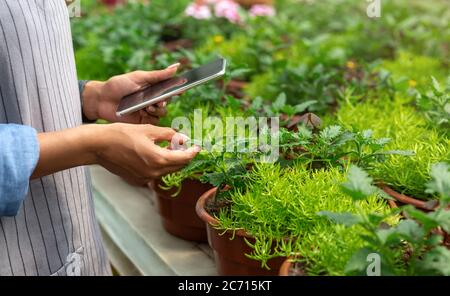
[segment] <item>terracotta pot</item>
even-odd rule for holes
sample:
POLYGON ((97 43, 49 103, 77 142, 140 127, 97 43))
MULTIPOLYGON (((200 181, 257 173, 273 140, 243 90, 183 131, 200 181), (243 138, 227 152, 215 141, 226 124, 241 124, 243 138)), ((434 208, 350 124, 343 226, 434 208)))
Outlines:
POLYGON ((293 263, 291 258, 289 258, 284 261, 279 270, 279 275, 282 276, 289 276, 289 270, 291 269, 292 263, 293 263))
POLYGON ((305 276, 306 272, 302 269, 299 268, 298 263, 296 264, 294 260, 293 259, 297 257, 289 257, 284 261, 279 270, 279 276, 305 276))
POLYGON ((156 193, 159 212, 161 216, 163 226, 167 232, 175 236, 186 240, 200 242, 207 242, 207 236, 205 223, 196 215, 195 206, 199 195, 212 188, 212 186, 208 184, 204 184, 197 180, 189 179, 183 181, 180 193, 176 197, 170 196, 176 192, 175 188, 168 190, 164 190, 159 187, 161 180, 156 180, 148 185, 156 192, 156 193))
POLYGON ((245 239, 254 244, 255 239, 243 230, 231 231, 224 231, 218 230, 213 226, 218 224, 219 222, 206 211, 205 206, 207 201, 215 195, 217 188, 213 188, 203 194, 197 202, 196 207, 196 211, 199 217, 206 223, 207 227, 208 241, 214 253, 216 264, 219 275, 276 275, 285 258, 275 258, 268 261, 269 270, 261 267, 261 262, 247 258, 245 254, 250 254, 252 250, 245 241, 245 239))
POLYGON ((385 192, 390 196, 395 199, 396 206, 391 203, 389 204, 393 207, 397 207, 399 203, 403 204, 412 205, 417 208, 426 211, 431 211, 438 206, 438 204, 434 202, 430 201, 427 202, 422 200, 405 195, 397 192, 386 184, 381 183, 377 185, 385 192))

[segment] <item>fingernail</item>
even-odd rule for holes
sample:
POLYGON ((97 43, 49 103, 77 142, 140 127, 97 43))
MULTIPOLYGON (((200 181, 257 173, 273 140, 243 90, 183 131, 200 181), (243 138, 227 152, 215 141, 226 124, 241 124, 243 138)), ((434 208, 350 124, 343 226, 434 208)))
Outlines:
POLYGON ((200 146, 195 145, 195 146, 192 147, 192 150, 197 153, 198 152, 200 152, 202 150, 200 146))
POLYGON ((191 139, 186 135, 182 133, 177 132, 174 137, 178 137, 176 138, 183 140, 185 142, 191 139))
POLYGON ((180 63, 176 63, 174 64, 173 64, 167 67, 167 69, 176 68, 174 67, 179 67, 180 65, 180 63))
POLYGON ((151 106, 150 105, 147 109, 148 112, 155 112, 156 111, 155 107, 151 106))
POLYGON ((164 101, 162 104, 162 108, 166 107, 167 103, 167 102, 164 101))

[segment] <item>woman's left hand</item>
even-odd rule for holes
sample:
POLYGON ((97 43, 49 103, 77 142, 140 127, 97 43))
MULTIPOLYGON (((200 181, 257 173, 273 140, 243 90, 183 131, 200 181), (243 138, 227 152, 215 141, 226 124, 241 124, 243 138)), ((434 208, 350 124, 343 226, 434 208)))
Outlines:
POLYGON ((120 122, 138 124, 149 124, 158 125, 160 117, 164 117, 166 113, 166 102, 161 102, 155 105, 125 116, 119 117, 116 114, 117 107, 123 97, 127 95, 135 92, 142 88, 170 78, 175 74, 180 64, 175 64, 163 70, 153 71, 137 71, 112 77, 107 82, 90 81, 86 84, 82 95, 83 101, 83 111, 86 117, 91 120, 100 119, 104 119, 113 122, 120 122))

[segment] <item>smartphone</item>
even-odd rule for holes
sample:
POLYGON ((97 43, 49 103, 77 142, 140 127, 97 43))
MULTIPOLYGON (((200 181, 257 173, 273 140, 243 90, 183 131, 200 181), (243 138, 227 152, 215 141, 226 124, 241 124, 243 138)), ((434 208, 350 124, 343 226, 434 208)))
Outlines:
POLYGON ((153 105, 179 93, 224 75, 226 70, 227 63, 224 58, 218 58, 218 59, 182 74, 147 87, 129 95, 123 97, 117 109, 116 114, 119 116, 123 116, 140 110, 148 106, 153 105))

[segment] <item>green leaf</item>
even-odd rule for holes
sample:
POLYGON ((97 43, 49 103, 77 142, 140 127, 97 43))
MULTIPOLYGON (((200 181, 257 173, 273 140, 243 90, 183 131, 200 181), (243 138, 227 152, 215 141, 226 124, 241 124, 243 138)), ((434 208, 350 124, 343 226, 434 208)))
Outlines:
POLYGON ((262 107, 263 103, 263 99, 259 96, 255 98, 254 98, 251 105, 252 109, 257 110, 258 110, 262 107))
POLYGON ((355 225, 361 222, 362 222, 361 218, 358 216, 348 212, 341 213, 337 213, 326 211, 322 211, 317 214, 320 216, 322 216, 326 217, 333 222, 338 224, 342 224, 348 227, 355 225))
POLYGON ((415 221, 414 220, 406 219, 407 220, 403 220, 394 228, 398 234, 402 236, 405 239, 411 242, 417 242, 422 240, 425 234, 424 228, 415 221))
POLYGON ((431 275, 429 274, 437 275, 450 276, 450 250, 442 246, 437 246, 430 251, 426 253, 422 261, 419 263, 420 269, 424 270, 426 274, 431 275))
POLYGON ((284 93, 280 93, 282 94, 279 94, 275 101, 272 105, 272 108, 276 110, 280 110, 285 106, 287 99, 286 94, 284 93))
POLYGON ((378 138, 380 139, 376 139, 375 143, 378 145, 382 146, 382 147, 389 143, 391 140, 391 138, 378 138))
POLYGON ((405 215, 409 218, 415 219, 417 221, 422 224, 426 232, 428 232, 432 229, 437 227, 438 223, 432 215, 434 214, 432 213, 426 213, 420 210, 418 210, 412 206, 407 206, 403 208, 404 210, 405 215))
POLYGON ((442 229, 448 233, 450 233, 450 211, 448 210, 439 209, 434 212, 429 213, 429 217, 430 216, 436 221, 438 225, 442 227, 442 229))
POLYGON ((384 151, 378 153, 380 154, 387 155, 393 155, 410 156, 414 156, 416 155, 415 151, 409 150, 388 150, 384 151))
POLYGON ((246 69, 242 68, 240 69, 236 69, 232 71, 231 70, 230 76, 231 78, 235 78, 242 77, 242 76, 251 72, 253 71, 250 69, 246 69))
POLYGON ((320 138, 324 139, 322 140, 330 141, 335 138, 341 134, 341 126, 336 125, 332 125, 327 127, 320 132, 320 138))
POLYGON ((294 106, 295 110, 295 113, 301 113, 303 112, 312 105, 316 104, 318 102, 315 100, 311 100, 304 102, 300 104, 294 106))
POLYGON ((334 145, 337 146, 341 146, 354 139, 355 137, 356 136, 352 133, 347 131, 343 133, 342 133, 338 136, 337 140, 334 141, 334 145))
POLYGON ((441 87, 439 83, 436 79, 436 78, 432 76, 431 79, 432 79, 432 83, 434 90, 440 93, 442 92, 441 87))
POLYGON ((366 275, 367 273, 366 268, 367 270, 368 264, 367 259, 369 255, 369 254, 374 253, 373 251, 367 248, 362 248, 353 254, 347 263, 344 272, 348 275, 366 275))
POLYGON ((401 239, 394 228, 390 228, 388 229, 379 229, 376 231, 376 235, 383 245, 388 244, 394 244, 394 245, 399 243, 401 239))
POLYGON ((441 195, 442 199, 446 202, 450 202, 450 166, 445 163, 436 163, 431 168, 431 173, 432 180, 426 184, 427 188, 426 192, 432 194, 437 193, 441 195))
POLYGON ((369 248, 362 248, 353 254, 347 263, 344 272, 348 275, 357 275, 366 276, 371 274, 368 272, 375 272, 374 268, 380 268, 379 273, 380 276, 389 276, 396 275, 394 269, 386 264, 387 261, 382 253, 380 253, 369 248), (374 261, 379 259, 379 265, 374 261))
POLYGON ((360 168, 356 166, 352 165, 349 170, 347 177, 348 181, 342 184, 342 188, 343 192, 351 196, 353 200, 361 200, 365 199, 373 194, 377 191, 376 187, 371 184, 373 180, 365 171, 360 168))
POLYGON ((220 187, 218 186, 222 185, 225 180, 225 177, 223 173, 219 173, 218 172, 214 173, 207 174, 204 176, 204 180, 205 180, 215 187, 220 187))
POLYGON ((370 139, 372 137, 373 133, 374 132, 370 129, 366 129, 368 130, 364 130, 362 133, 363 138, 368 139, 370 139))

